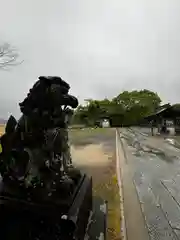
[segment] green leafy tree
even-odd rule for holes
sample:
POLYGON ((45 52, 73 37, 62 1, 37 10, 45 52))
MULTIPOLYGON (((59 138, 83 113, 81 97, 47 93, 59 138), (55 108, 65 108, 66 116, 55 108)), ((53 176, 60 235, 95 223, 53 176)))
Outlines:
POLYGON ((155 93, 146 89, 138 91, 137 90, 129 92, 130 91, 125 91, 121 93, 116 97, 112 100, 118 105, 122 105, 121 106, 123 109, 125 116, 124 121, 129 124, 134 123, 138 121, 145 116, 155 111, 156 108, 160 105, 161 101, 161 100, 157 93, 155 93))
POLYGON ((104 117, 108 117, 112 120, 116 118, 116 123, 118 120, 120 124, 132 124, 136 123, 141 119, 147 115, 155 111, 155 109, 161 104, 161 100, 157 93, 145 89, 138 91, 137 90, 131 91, 125 91, 121 93, 117 96, 110 100, 106 98, 102 100, 86 99, 86 106, 81 107, 77 108, 76 115, 79 116, 79 119, 89 125, 94 125, 97 120, 104 117))

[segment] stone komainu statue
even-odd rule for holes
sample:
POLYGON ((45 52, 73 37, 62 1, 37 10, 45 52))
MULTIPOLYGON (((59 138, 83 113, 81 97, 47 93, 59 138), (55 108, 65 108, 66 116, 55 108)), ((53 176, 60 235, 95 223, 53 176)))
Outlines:
POLYGON ((58 194, 65 198, 73 192, 73 188, 80 175, 79 171, 72 167, 70 152, 68 142, 68 134, 67 130, 69 117, 73 114, 73 110, 67 107, 76 108, 78 105, 78 100, 73 96, 68 94, 70 88, 69 84, 64 81, 59 77, 47 77, 41 76, 29 92, 24 101, 19 104, 22 115, 18 122, 12 115, 8 120, 5 133, 0 139, 2 148, 0 156, 0 171, 3 183, 1 190, 2 194, 13 196, 16 195, 17 198, 22 198, 34 201, 53 201, 59 199, 58 194))

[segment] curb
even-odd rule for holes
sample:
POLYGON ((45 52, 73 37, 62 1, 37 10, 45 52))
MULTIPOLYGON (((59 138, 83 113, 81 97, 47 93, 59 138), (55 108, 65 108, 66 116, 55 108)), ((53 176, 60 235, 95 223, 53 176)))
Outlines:
POLYGON ((118 138, 120 138, 117 128, 116 130, 116 170, 118 185, 119 189, 120 205, 120 217, 121 235, 121 239, 123 240, 127 240, 126 227, 124 213, 124 199, 123 194, 122 177, 122 173, 120 163, 119 149, 120 139, 118 138))

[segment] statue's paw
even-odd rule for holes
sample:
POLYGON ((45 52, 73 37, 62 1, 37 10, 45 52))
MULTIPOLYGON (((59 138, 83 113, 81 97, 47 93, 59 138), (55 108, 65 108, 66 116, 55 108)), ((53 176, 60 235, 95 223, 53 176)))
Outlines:
POLYGON ((56 191, 60 193, 62 195, 60 196, 66 197, 71 196, 74 191, 75 185, 73 180, 69 178, 66 178, 62 180, 58 183, 56 191))
POLYGON ((67 172, 66 172, 69 177, 76 183, 74 184, 77 184, 82 175, 80 170, 71 165, 72 166, 68 167, 67 172))

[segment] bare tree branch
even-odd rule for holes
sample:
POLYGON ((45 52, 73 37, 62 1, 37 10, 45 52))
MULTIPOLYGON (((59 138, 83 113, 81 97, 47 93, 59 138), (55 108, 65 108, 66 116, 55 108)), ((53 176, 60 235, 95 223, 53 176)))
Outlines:
POLYGON ((16 66, 22 63, 23 61, 20 62, 18 61, 19 55, 16 49, 11 46, 9 45, 11 44, 5 43, 1 45, 0 46, 0 70, 7 70, 7 67, 16 66))

